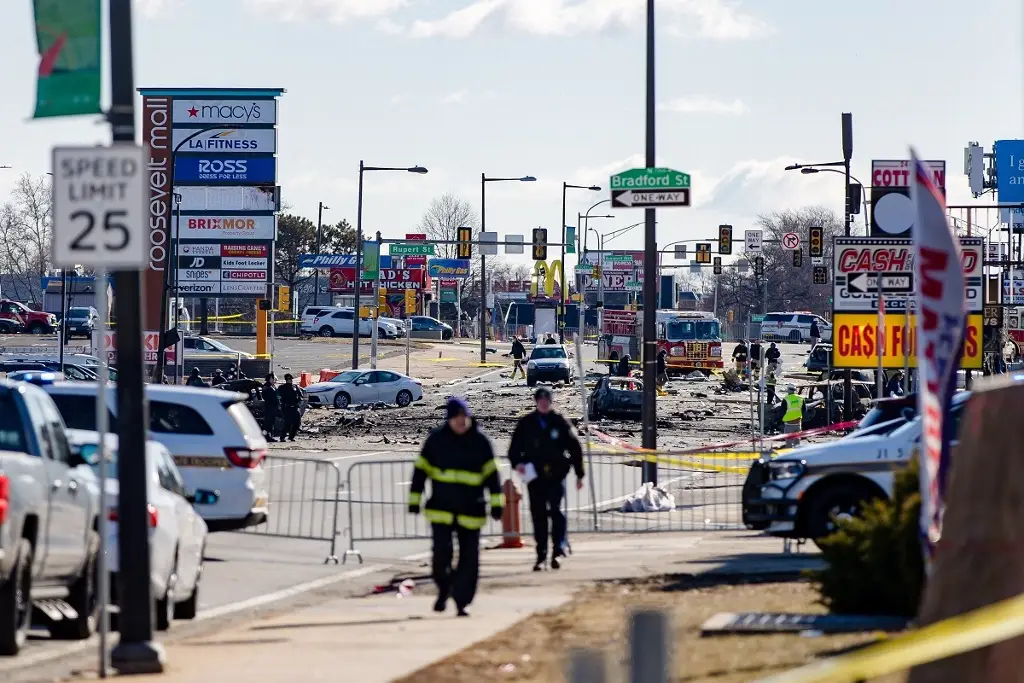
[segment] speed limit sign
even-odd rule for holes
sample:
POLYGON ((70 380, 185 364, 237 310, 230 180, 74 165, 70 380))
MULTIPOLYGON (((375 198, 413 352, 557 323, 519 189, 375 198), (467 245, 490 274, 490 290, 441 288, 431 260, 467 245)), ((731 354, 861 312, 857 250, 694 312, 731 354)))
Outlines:
POLYGON ((67 268, 79 265, 112 269, 135 269, 144 267, 147 262, 146 228, 147 224, 145 170, 145 149, 132 145, 116 145, 109 147, 66 147, 53 149, 53 261, 58 267, 67 268))

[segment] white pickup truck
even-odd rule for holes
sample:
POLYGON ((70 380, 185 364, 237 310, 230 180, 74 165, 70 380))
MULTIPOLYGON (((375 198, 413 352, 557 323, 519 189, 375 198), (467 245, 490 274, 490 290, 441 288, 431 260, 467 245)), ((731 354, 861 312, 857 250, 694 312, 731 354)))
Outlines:
MULTIPOLYGON (((835 520, 854 515, 865 501, 890 497, 893 489, 894 473, 907 465, 918 445, 921 433, 921 421, 917 414, 917 395, 878 401, 853 432, 837 441, 795 449, 776 459, 759 459, 752 464, 743 488, 742 499, 744 524, 751 529, 763 530, 770 535, 784 538, 817 540, 835 531, 835 520)), ((956 430, 970 392, 954 394, 950 415, 956 430)))
POLYGON ((44 391, 28 383, 0 380, 0 655, 16 655, 24 645, 28 629, 34 622, 47 628, 56 639, 86 639, 94 632, 98 611, 96 564, 100 547, 98 531, 98 484, 81 455, 69 445, 63 420, 52 400, 44 391))

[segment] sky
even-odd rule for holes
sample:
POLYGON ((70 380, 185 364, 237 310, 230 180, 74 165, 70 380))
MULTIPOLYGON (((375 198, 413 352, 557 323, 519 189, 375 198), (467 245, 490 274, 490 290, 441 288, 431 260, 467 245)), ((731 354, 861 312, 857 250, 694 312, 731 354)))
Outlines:
MULTIPOLYGON (((319 201, 330 207, 324 220, 355 219, 358 164, 428 167, 429 174, 375 173, 365 176, 363 229, 392 238, 413 231, 432 198, 450 191, 480 209, 480 176, 536 176, 537 183, 488 183, 487 228, 504 235, 560 226, 562 182, 603 187, 601 192, 569 190, 566 223, 608 195, 609 175, 645 164, 644 0, 135 0, 135 78, 137 87, 283 87, 279 108, 279 173, 283 199, 294 212, 316 220, 319 201)), ((661 210, 658 215, 658 243, 716 236, 719 223, 733 224, 737 240, 759 214, 817 204, 842 209, 843 176, 784 171, 786 164, 841 161, 841 112, 853 112, 855 176, 869 184, 871 159, 905 158, 912 143, 924 159, 946 159, 949 203, 972 202, 963 171, 963 147, 976 140, 990 152, 993 140, 1022 137, 1022 8, 1019 0, 861 0, 853 4, 812 0, 657 0, 657 161, 692 176, 692 207, 661 210)), ((0 202, 21 172, 39 175, 49 170, 51 146, 108 143, 110 130, 94 116, 32 121, 37 63, 30 0, 5 2, 0 34, 0 167, 0 202)), ((590 214, 615 216, 589 223, 603 233, 644 220, 640 209, 608 210, 605 203, 590 214)), ((606 246, 627 249, 643 248, 642 229, 634 229, 606 246)))

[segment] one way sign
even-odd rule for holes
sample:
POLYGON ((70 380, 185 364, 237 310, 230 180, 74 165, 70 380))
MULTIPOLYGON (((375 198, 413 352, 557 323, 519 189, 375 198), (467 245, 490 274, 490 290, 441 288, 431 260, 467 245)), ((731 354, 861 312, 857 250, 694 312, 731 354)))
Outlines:
POLYGON ((851 293, 874 293, 880 290, 884 294, 913 293, 913 275, 909 273, 892 274, 882 273, 862 273, 849 274, 847 284, 851 293))
POLYGON ((690 189, 676 189, 668 191, 612 190, 612 206, 617 208, 630 207, 651 207, 690 206, 690 189))

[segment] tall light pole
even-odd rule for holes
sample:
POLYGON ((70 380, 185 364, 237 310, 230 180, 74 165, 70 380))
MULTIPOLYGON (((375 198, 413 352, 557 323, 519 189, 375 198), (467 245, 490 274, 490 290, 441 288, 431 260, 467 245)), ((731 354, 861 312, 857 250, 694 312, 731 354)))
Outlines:
MULTIPOLYGON (((566 216, 566 198, 567 190, 571 188, 592 191, 601 191, 600 187, 595 185, 589 186, 583 186, 571 184, 563 181, 562 198, 561 235, 560 260, 560 288, 559 339, 560 343, 564 343, 565 311, 566 294, 564 273, 565 267, 565 250, 566 232, 565 228, 566 216)), ((580 230, 579 225, 576 230, 580 230)))
MULTIPOLYGON (((652 451, 657 448, 656 363, 657 346, 656 331, 657 287, 657 259, 656 212, 654 208, 645 208, 645 232, 643 306, 643 385, 642 446, 652 451)), ((655 41, 655 0, 647 0, 646 53, 646 135, 645 163, 647 168, 656 168, 655 41)), ((657 485, 657 462, 643 462, 643 481, 657 485)))
MULTIPOLYGON (((809 175, 824 172, 828 172, 840 174, 845 176, 845 171, 834 168, 820 168, 808 165, 796 165, 803 175, 809 175)), ((861 200, 862 204, 867 204, 868 200, 864 198, 865 186, 863 182, 851 174, 848 179, 854 182, 848 186, 852 189, 855 184, 861 188, 861 200)), ((863 211, 865 230, 865 235, 870 234, 870 224, 867 210, 863 211)), ((853 212, 852 199, 854 193, 850 192, 849 205, 849 210, 853 212)))
MULTIPOLYGON (((324 210, 329 210, 330 208, 322 202, 318 202, 318 216, 316 242, 316 253, 318 257, 321 253, 322 247, 322 215, 324 210)), ((319 305, 319 267, 314 268, 314 299, 313 306, 319 305)))
MULTIPOLYGON (((388 167, 368 166, 360 159, 359 168, 357 210, 357 238, 356 242, 354 316, 352 351, 352 369, 359 369, 359 328, 360 294, 362 279, 362 235, 363 178, 364 172, 375 171, 391 171, 424 174, 428 173, 428 169, 422 166, 404 167, 388 167)), ((372 328, 376 329, 376 320, 372 328)), ((380 260, 378 255, 378 270, 380 260)))
MULTIPOLYGON (((487 297, 486 258, 481 249, 481 300, 479 312, 480 338, 480 363, 486 363, 487 315, 487 297)), ((536 178, 532 176, 488 178, 485 173, 481 173, 481 232, 486 231, 486 183, 491 182, 535 182, 536 178)))

